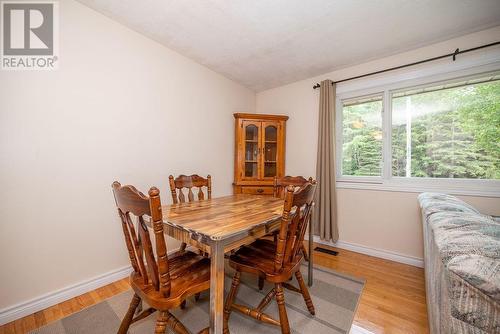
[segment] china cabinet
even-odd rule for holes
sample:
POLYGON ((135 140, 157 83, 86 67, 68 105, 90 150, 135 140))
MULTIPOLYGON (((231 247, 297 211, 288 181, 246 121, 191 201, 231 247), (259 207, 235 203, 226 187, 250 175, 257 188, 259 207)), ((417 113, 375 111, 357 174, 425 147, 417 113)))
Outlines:
POLYGON ((286 123, 288 116, 280 115, 250 114, 240 113, 235 113, 235 152, 234 193, 259 194, 273 195, 273 181, 275 176, 280 177, 284 176, 285 164, 285 145, 286 123))

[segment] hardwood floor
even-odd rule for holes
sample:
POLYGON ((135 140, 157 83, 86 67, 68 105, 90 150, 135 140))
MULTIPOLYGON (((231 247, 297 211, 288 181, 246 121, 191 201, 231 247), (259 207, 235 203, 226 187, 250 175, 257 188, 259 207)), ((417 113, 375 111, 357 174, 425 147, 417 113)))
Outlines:
POLYGON ((331 268, 343 273, 366 279, 366 283, 354 321, 355 324, 374 333, 429 333, 425 295, 424 269, 344 250, 320 245, 321 247, 333 249, 339 252, 338 257, 319 252, 314 253, 315 264, 331 268))
MULTIPOLYGON (((354 322, 358 326, 368 330, 373 333, 429 333, 428 327, 425 297, 424 274, 423 269, 332 247, 321 246, 339 251, 338 257, 319 252, 314 252, 314 258, 315 264, 327 267, 353 276, 365 278, 366 283, 354 322)), ((25 333, 88 307, 130 288, 126 278, 53 306, 0 327, 0 334, 15 333, 25 333)))

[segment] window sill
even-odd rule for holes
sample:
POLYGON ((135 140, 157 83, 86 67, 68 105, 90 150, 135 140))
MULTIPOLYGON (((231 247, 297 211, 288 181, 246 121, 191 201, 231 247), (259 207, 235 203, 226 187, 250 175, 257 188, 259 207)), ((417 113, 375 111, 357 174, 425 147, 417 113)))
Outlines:
POLYGON ((379 179, 378 183, 371 182, 363 180, 343 180, 341 179, 336 182, 337 189, 352 189, 380 191, 403 192, 417 193, 428 192, 436 192, 454 195, 459 195, 500 198, 500 181, 492 180, 403 180, 394 180, 387 181, 379 179))

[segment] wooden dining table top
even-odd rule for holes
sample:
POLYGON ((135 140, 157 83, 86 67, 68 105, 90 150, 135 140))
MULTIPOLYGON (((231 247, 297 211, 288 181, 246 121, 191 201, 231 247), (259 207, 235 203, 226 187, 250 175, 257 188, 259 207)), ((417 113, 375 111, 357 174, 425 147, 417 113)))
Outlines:
POLYGON ((162 206, 162 210, 164 223, 197 235, 197 239, 223 240, 242 233, 247 233, 257 227, 274 222, 280 219, 282 215, 284 200, 268 196, 253 195, 241 194, 232 195, 200 201, 187 202, 162 206))

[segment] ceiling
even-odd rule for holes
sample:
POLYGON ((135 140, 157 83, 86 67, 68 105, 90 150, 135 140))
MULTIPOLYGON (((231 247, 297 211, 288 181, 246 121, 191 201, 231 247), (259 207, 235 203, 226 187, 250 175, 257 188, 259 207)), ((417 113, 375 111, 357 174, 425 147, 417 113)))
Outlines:
POLYGON ((500 0, 251 0, 78 0, 90 7, 188 57, 256 91, 260 91, 360 63, 394 54, 487 28, 500 25, 500 0))

